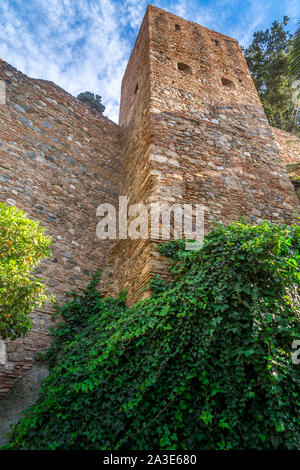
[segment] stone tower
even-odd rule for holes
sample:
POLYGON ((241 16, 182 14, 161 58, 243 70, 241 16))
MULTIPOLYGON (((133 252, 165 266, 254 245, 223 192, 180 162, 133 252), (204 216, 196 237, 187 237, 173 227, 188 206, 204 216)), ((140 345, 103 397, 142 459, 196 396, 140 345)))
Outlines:
MULTIPOLYGON (((238 219, 242 215, 254 223, 262 219, 278 222, 290 222, 299 204, 293 187, 288 177, 273 134, 265 115, 245 60, 236 40, 183 19, 152 6, 148 7, 122 82, 120 125, 125 131, 122 185, 122 193, 128 196, 129 204, 140 202, 147 204, 158 201, 173 203, 199 203, 205 205, 205 231, 209 230, 212 220, 217 219, 226 222, 238 219)), ((119 241, 112 249, 108 260, 110 276, 104 277, 109 292, 117 292, 122 288, 127 288, 129 303, 140 297, 139 291, 153 275, 165 273, 166 263, 158 255, 155 248, 155 239, 119 241)))
MULTIPOLYGON (((130 305, 144 295, 141 290, 150 278, 158 274, 168 275, 167 261, 159 256, 156 249, 158 238, 99 240, 96 236, 96 209, 102 202, 117 206, 119 195, 127 196, 129 206, 136 203, 150 204, 157 202, 202 204, 205 208, 205 232, 209 231, 212 221, 216 219, 228 222, 243 216, 253 224, 263 218, 278 223, 291 222, 300 205, 285 168, 286 163, 299 183, 300 146, 295 137, 269 126, 245 61, 237 41, 149 5, 123 78, 119 126, 95 112, 53 83, 29 78, 0 59, 0 78, 6 87, 6 103, 0 102, 0 202, 6 202, 26 211, 29 216, 40 221, 52 239, 52 257, 40 266, 38 274, 46 278, 49 288, 62 304, 66 291, 83 289, 97 268, 103 269, 101 290, 106 294, 117 295, 124 288, 128 290, 128 301, 130 305)), ((35 353, 49 345, 48 327, 54 323, 48 308, 33 313, 34 327, 28 336, 14 341, 0 341, 0 399, 0 443, 10 423, 16 420, 18 413, 35 398, 42 372, 35 362, 35 353)))

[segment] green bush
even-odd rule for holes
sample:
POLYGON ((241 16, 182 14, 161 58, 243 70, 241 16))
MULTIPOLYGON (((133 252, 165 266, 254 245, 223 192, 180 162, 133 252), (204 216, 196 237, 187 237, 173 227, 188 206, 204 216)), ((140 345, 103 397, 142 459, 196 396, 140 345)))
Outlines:
POLYGON ((50 374, 43 384, 39 398, 11 432, 9 449, 144 449, 300 449, 300 366, 292 363, 292 342, 300 338, 299 305, 299 227, 280 227, 265 223, 255 226, 236 223, 226 227, 220 224, 207 236, 201 251, 185 251, 183 242, 173 242, 162 247, 161 251, 171 258, 174 280, 168 285, 158 279, 152 281, 153 296, 127 309, 123 293, 118 299, 101 300, 95 288, 96 277, 82 296, 76 296, 58 310, 66 322, 53 331, 53 343, 47 354, 50 366, 50 374))
POLYGON ((50 254, 49 249, 51 241, 45 234, 44 229, 40 227, 38 222, 27 218, 25 213, 15 207, 10 207, 0 202, 0 337, 4 339, 8 338, 13 339, 26 334, 30 329, 32 325, 32 321, 29 316, 30 312, 35 308, 40 306, 50 299, 46 294, 44 285, 41 279, 32 277, 34 270, 41 260, 50 254))
POLYGON ((93 109, 97 111, 101 114, 103 114, 105 110, 105 106, 102 103, 102 97, 98 95, 88 91, 80 93, 77 97, 77 99, 78 99, 89 106, 93 109))

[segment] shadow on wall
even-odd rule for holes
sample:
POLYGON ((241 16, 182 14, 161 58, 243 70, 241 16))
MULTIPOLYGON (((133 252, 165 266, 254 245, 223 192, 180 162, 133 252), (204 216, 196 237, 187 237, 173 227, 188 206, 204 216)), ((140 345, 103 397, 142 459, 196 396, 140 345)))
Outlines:
POLYGON ((48 374, 48 368, 43 364, 35 364, 27 373, 27 374, 17 381, 12 388, 4 398, 0 399, 0 446, 8 442, 7 435, 11 426, 18 421, 21 413, 29 406, 35 402, 38 397, 38 393, 40 386, 41 380, 45 378, 48 374))

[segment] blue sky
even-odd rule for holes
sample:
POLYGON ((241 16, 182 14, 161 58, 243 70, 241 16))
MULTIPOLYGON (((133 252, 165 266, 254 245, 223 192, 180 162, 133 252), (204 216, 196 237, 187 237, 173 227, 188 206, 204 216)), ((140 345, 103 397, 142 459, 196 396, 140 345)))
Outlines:
MULTIPOLYGON (((74 95, 87 90, 100 94, 106 106, 105 114, 117 122, 121 80, 148 1, 138 0, 0 0, 0 57, 31 77, 47 79, 53 81, 74 95)), ((251 40, 253 32, 270 26, 273 20, 280 20, 285 15, 290 16, 289 30, 294 33, 297 20, 300 16, 300 0, 158 0, 151 3, 185 18, 238 39, 240 43, 246 46, 251 40)))

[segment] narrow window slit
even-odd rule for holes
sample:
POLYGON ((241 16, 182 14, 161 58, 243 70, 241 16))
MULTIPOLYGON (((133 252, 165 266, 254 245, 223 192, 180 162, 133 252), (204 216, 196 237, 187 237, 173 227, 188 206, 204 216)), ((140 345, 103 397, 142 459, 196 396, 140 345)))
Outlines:
POLYGON ((187 74, 191 74, 192 72, 192 70, 190 66, 184 63, 177 63, 177 66, 178 70, 182 71, 187 74))
POLYGON ((232 80, 228 79, 229 78, 222 77, 221 79, 223 87, 224 86, 232 89, 236 87, 235 86, 232 80))

